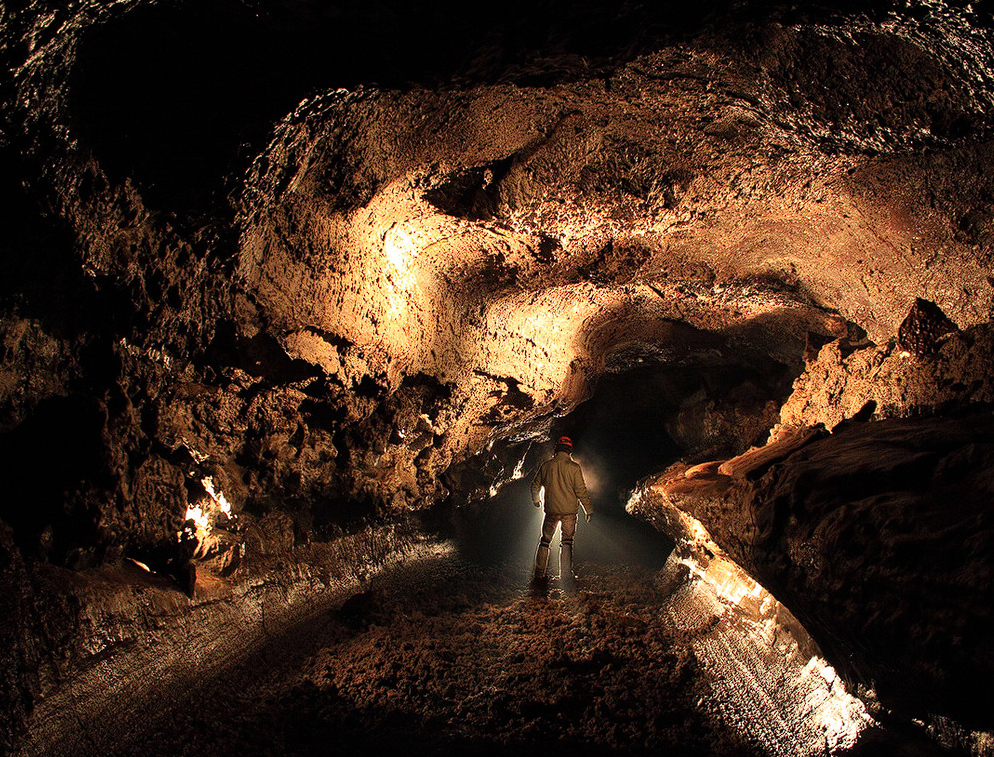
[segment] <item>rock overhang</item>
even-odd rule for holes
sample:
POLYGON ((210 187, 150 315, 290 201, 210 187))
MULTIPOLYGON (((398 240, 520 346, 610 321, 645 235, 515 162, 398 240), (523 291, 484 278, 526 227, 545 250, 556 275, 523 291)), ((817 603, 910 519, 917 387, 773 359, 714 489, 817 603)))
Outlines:
POLYGON ((751 103, 777 100, 775 86, 739 61, 712 52, 680 49, 645 55, 601 80, 528 88, 507 84, 453 91, 335 92, 307 101, 277 127, 276 136, 249 175, 242 205, 239 282, 291 352, 317 360, 353 386, 368 375, 388 394, 409 374, 423 374, 454 387, 464 424, 484 432, 459 431, 456 457, 501 433, 499 425, 478 423, 494 411, 486 402, 475 417, 466 400, 487 376, 512 384, 529 398, 503 417, 511 425, 575 406, 612 352, 640 344, 671 352, 682 350, 677 323, 729 336, 798 366, 807 331, 834 339, 865 330, 874 341, 886 341, 921 292, 966 326, 986 320, 992 305, 985 251, 967 243, 918 190, 934 179, 935 162, 890 144, 887 154, 864 155, 865 143, 830 148, 751 103))
MULTIPOLYGON (((225 18, 224 7, 185 16, 183 8, 152 4, 83 8, 53 37, 43 17, 18 19, 29 29, 35 54, 15 69, 15 81, 32 116, 24 124, 25 138, 47 131, 53 147, 62 141, 69 170, 105 178, 76 184, 59 211, 73 220, 82 250, 84 270, 141 301, 130 343, 174 341, 177 329, 188 335, 171 350, 201 352, 216 323, 236 330, 235 347, 272 339, 299 367, 295 391, 335 398, 326 416, 361 424, 406 378, 430 377, 448 396, 451 432, 433 421, 432 437, 444 447, 434 472, 536 419, 564 413, 586 394, 605 364, 632 349, 669 359, 701 340, 684 326, 746 345, 799 369, 808 331, 818 339, 851 337, 862 329, 873 342, 886 342, 918 296, 934 302, 961 328, 990 318, 993 291, 986 234, 990 50, 975 12, 939 6, 918 16, 881 4, 856 15, 843 6, 809 13, 762 5, 676 13, 674 9, 632 10, 609 28, 630 22, 634 45, 597 41, 595 3, 572 21, 548 20, 556 40, 544 57, 518 46, 510 19, 529 12, 508 7, 494 21, 510 55, 489 67, 420 58, 415 77, 363 79, 356 67, 345 82, 351 89, 312 93, 279 123, 235 191, 237 250, 230 248, 230 231, 185 241, 195 221, 164 222, 162 212, 146 210, 140 175, 122 208, 108 216, 121 230, 108 233, 85 218, 123 200, 103 169, 99 139, 88 144, 78 109, 108 94, 92 89, 86 73, 131 25, 138 38, 158 16, 192 50, 225 18), (186 282, 170 268, 196 257, 217 260, 186 282), (549 67, 556 53, 573 62, 566 68, 549 67)), ((295 11, 260 5, 231 15, 229 47, 265 34, 259 19, 270 19, 277 51, 290 32, 330 21, 321 14, 302 24, 295 11)), ((456 9, 414 22, 408 33, 473 21, 456 9)), ((170 57, 156 47, 142 60, 168 78, 170 57)), ((351 24, 374 24, 376 7, 345 14, 351 24)), ((269 372, 268 383, 295 383, 286 371, 269 372)), ((335 77, 329 62, 314 77, 335 77)))

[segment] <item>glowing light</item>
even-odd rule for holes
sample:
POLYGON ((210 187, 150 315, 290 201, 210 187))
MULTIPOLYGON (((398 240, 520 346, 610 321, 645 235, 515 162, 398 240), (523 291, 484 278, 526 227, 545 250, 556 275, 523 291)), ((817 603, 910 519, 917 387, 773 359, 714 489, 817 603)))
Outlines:
POLYGON ((202 479, 201 483, 209 497, 216 503, 220 512, 224 513, 227 517, 231 518, 231 506, 222 492, 216 490, 212 477, 209 476, 202 479))
POLYGON ((126 558, 132 563, 138 567, 146 572, 152 573, 153 572, 150 567, 146 564, 133 558, 126 558))
POLYGON ((820 657, 811 657, 802 673, 810 677, 819 676, 827 686, 812 689, 805 702, 808 712, 823 732, 829 748, 832 752, 852 748, 857 742, 860 734, 870 724, 871 720, 862 702, 846 692, 838 675, 832 666, 820 657))
MULTIPOLYGON (((722 552, 708 537, 707 531, 699 522, 684 513, 687 529, 712 556, 704 564, 695 559, 694 554, 704 554, 703 550, 697 549, 679 561, 688 567, 692 575, 710 588, 723 605, 734 609, 752 630, 757 646, 771 646, 782 631, 777 619, 779 613, 785 611, 772 595, 722 552)), ((811 722, 831 753, 853 747, 861 734, 872 721, 862 701, 848 693, 836 671, 818 655, 811 657, 799 673, 795 685, 807 691, 800 716, 801 720, 811 722)), ((822 753, 820 744, 817 753, 822 753)))
POLYGON ((525 459, 523 456, 516 465, 514 470, 512 474, 512 480, 517 480, 523 477, 523 472, 525 459))
POLYGON ((203 508, 196 506, 188 506, 186 513, 186 520, 192 520, 195 524, 197 532, 202 532, 209 533, 210 528, 210 524, 208 515, 203 508))
MULTIPOLYGON (((712 541, 705 526, 670 501, 664 486, 648 483, 634 492, 626 508, 632 514, 639 513, 652 497, 656 505, 663 504, 652 516, 666 520, 668 531, 677 536, 677 551, 671 558, 688 568, 693 600, 701 610, 728 618, 715 624, 711 633, 692 643, 700 662, 715 673, 718 706, 724 707, 731 726, 765 745, 769 754, 789 754, 804 757, 837 753, 852 748, 873 721, 861 700, 847 692, 837 672, 819 655, 804 654, 802 650, 817 648, 791 613, 712 541)), ((686 614, 688 605, 674 617, 686 614)))
MULTIPOLYGON (((208 499, 187 506, 185 517, 185 521, 193 521, 196 539, 202 544, 212 531, 214 520, 222 514, 227 520, 235 517, 232 513, 232 506, 223 493, 216 488, 212 477, 208 476, 200 480, 208 499)), ((178 538, 183 538, 183 531, 177 533, 178 538)))
POLYGON ((386 317, 393 322, 410 306, 414 293, 421 294, 415 272, 412 268, 412 263, 418 248, 417 241, 411 233, 395 224, 383 234, 383 251, 388 267, 386 271, 389 285, 391 290, 387 293, 389 304, 386 317))
POLYGON ((692 520, 692 528, 694 537, 700 541, 710 541, 710 536, 706 530, 700 522, 696 520, 692 520))
POLYGON ((399 271, 403 271, 406 267, 405 262, 405 257, 402 248, 392 240, 384 242, 384 251, 388 261, 399 271))
MULTIPOLYGON (((732 676, 726 694, 734 697, 739 689, 763 693, 765 700, 782 711, 771 714, 789 725, 795 755, 834 754, 854 747, 862 732, 873 722, 862 701, 848 693, 835 670, 820 656, 812 656, 799 670, 788 663, 781 667, 774 663, 757 665, 753 671, 748 665, 730 665, 720 656, 708 661, 722 671, 723 679, 732 676), (788 690, 804 697, 796 704, 790 704, 794 697, 778 699, 777 691, 788 690)), ((744 640, 750 641, 751 653, 757 659, 783 660, 783 634, 791 639, 790 647, 795 655, 800 648, 792 632, 779 625, 777 615, 785 611, 770 594, 727 558, 717 554, 705 566, 690 558, 679 559, 723 607, 732 609, 738 616, 733 627, 739 628, 744 640)), ((772 731, 768 733, 747 718, 735 721, 735 726, 752 735, 772 739, 770 753, 781 753, 773 743, 785 736, 772 731)), ((757 712, 756 719, 763 719, 761 712, 757 712)), ((702 648, 702 659, 707 659, 702 648)))
POLYGON ((773 599, 761 586, 729 560, 721 559, 712 560, 706 568, 702 568, 700 564, 690 559, 682 559, 681 562, 688 567, 692 574, 711 586, 719 598, 733 605, 741 607, 748 600, 754 600, 751 604, 757 611, 761 608, 766 598, 773 599))

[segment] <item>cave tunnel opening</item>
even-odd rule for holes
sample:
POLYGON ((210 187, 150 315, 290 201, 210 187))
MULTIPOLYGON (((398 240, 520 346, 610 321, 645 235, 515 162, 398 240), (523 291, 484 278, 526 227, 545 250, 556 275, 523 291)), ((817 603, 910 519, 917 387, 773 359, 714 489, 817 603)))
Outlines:
MULTIPOLYGON (((762 442, 775 421, 775 411, 789 393, 795 370, 758 352, 744 349, 738 357, 725 345, 716 354, 688 359, 685 364, 661 363, 647 351, 627 349, 618 354, 614 365, 596 381, 589 398, 569 413, 553 420, 548 436, 550 440, 566 434, 574 441, 573 457, 581 464, 596 514, 588 525, 580 518, 575 559, 580 567, 585 563, 609 566, 632 564, 661 570, 673 549, 673 541, 649 523, 628 514, 626 504, 638 482, 680 460, 693 462, 730 457, 762 442)), ((542 512, 531 505, 530 483, 538 464, 551 454, 551 444, 541 441, 530 449, 517 478, 485 500, 467 504, 452 513, 458 551, 465 559, 490 565, 510 562, 530 568, 540 533, 542 512)), ((557 567, 560 532, 556 532, 551 567, 557 567)))
MULTIPOLYGON (((6 482, 0 536, 0 679, 15 683, 0 694, 0 749, 35 754, 318 754, 407 748, 419 753, 809 755, 936 754, 918 730, 902 753, 891 734, 848 748, 892 701, 849 689, 848 653, 912 694, 893 717, 906 725, 943 681, 963 725, 990 728, 990 713, 967 699, 989 676, 990 607, 973 607, 990 587, 991 418, 953 418, 946 402, 990 400, 989 272, 988 187, 976 181, 991 157, 957 126, 990 113, 958 104, 962 73, 991 59, 989 12, 960 28, 955 3, 829 0, 808 7, 780 0, 603 4, 596 0, 513 0, 500 4, 246 0, 139 2, 54 10, 9 48, 3 15, 3 56, 32 55, 0 99, 13 115, 37 108, 0 148, 12 167, 0 195, 14 217, 0 290, 0 479, 6 482), (572 437, 597 513, 577 534, 578 592, 528 588, 542 513, 531 506, 530 479, 560 434, 572 437), (451 118, 458 99, 487 106, 465 121, 480 143, 444 135, 438 156, 393 150, 374 127, 397 101, 451 118), (280 120, 317 152, 336 134, 353 143, 294 207, 281 187, 244 215, 240 202, 285 168, 280 120), (518 136, 490 155, 494 91, 518 90, 505 113, 548 113, 552 131, 518 136), (430 303, 426 316, 381 354, 381 316, 430 303), (535 316, 582 299, 573 355, 562 356, 559 326, 535 316), (190 253, 240 237, 239 269, 200 267, 190 253), (432 229, 412 209, 467 235, 409 266, 432 229), (928 98, 938 153, 917 154, 918 110, 895 106, 928 98), (938 32, 972 31, 978 35, 942 38, 942 64, 909 73, 938 32), (310 229, 310 208, 319 229, 342 222, 343 265, 310 229), (409 158, 421 181, 402 203, 390 172, 409 158), (374 114, 321 112, 342 87, 374 114), (822 660, 797 642, 821 623, 822 660), (817 219, 854 217, 843 240, 817 219), (382 308, 380 280, 397 285, 396 310, 382 308), (733 553, 769 523, 758 554, 733 553), (893 331, 914 296, 920 323, 893 331), (186 585, 162 574, 179 553, 186 585), (474 350, 492 334, 512 350, 474 350), (197 522, 197 555, 187 556, 189 523, 197 522), (376 201, 352 202, 369 177, 376 201), (385 154, 359 149, 364 129, 385 154), (881 40, 886 68, 864 52, 881 40), (424 298, 399 281, 408 266, 424 298), (186 343, 193 359, 166 348, 186 343)), ((990 104, 991 77, 965 88, 990 104)))

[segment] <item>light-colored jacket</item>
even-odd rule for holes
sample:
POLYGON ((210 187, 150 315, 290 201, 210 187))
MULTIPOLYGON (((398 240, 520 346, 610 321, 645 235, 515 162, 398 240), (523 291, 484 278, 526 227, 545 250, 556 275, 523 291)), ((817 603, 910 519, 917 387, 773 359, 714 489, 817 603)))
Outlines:
POLYGON ((566 451, 558 451, 553 458, 542 464, 531 484, 531 496, 534 504, 539 504, 539 491, 545 487, 545 500, 544 509, 546 513, 558 515, 569 515, 578 513, 578 504, 582 504, 585 513, 592 514, 592 506, 583 477, 580 465, 566 451))

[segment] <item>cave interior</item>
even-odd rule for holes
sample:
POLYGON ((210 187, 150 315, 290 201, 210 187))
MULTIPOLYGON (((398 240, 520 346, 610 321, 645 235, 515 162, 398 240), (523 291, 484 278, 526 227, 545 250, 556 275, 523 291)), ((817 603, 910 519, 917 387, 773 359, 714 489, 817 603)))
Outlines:
POLYGON ((0 8, 0 208, 0 481, 0 743, 9 755, 350 754, 405 745, 419 753, 777 755, 994 755, 994 518, 994 3, 725 0, 701 4, 546 0, 495 4, 246 0, 16 0, 0 8), (531 581, 543 511, 532 506, 530 482, 560 436, 570 436, 594 505, 575 537, 577 580, 531 581))

